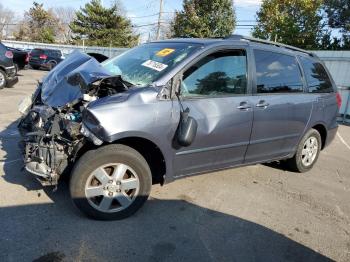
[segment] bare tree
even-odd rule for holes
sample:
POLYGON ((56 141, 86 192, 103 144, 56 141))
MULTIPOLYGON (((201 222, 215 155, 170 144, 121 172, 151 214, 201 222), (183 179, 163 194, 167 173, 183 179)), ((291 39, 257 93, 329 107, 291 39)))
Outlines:
POLYGON ((58 42, 62 42, 67 43, 71 40, 72 34, 72 32, 69 26, 70 23, 75 19, 76 15, 76 11, 74 8, 68 7, 56 7, 52 9, 52 11, 58 20, 59 22, 59 26, 57 40, 58 42))
POLYGON ((7 8, 3 7, 3 6, 0 2, 0 39, 4 36, 6 37, 8 33, 8 27, 10 24, 14 22, 14 15, 15 15, 13 11, 7 8))

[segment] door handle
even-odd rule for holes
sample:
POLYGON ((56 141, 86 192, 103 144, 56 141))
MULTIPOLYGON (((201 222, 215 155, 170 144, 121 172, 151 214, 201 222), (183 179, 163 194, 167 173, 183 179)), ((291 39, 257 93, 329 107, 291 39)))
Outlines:
POLYGON ((266 108, 269 106, 269 103, 265 102, 265 100, 261 100, 257 103, 259 104, 256 104, 256 107, 265 109, 266 108))
POLYGON ((237 109, 244 111, 246 111, 251 108, 248 103, 249 102, 243 101, 245 102, 241 102, 239 105, 238 107, 237 105, 237 109))

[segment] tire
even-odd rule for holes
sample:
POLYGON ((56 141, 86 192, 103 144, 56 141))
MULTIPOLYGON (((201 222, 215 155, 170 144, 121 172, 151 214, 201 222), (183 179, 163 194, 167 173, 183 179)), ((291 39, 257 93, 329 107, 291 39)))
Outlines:
POLYGON ((133 149, 127 146, 119 144, 101 146, 100 148, 86 152, 78 161, 74 167, 70 181, 70 194, 73 202, 80 211, 91 218, 101 220, 117 220, 126 218, 130 216, 140 209, 148 198, 151 190, 152 182, 152 178, 150 169, 146 161, 140 153, 133 149), (93 197, 87 197, 88 193, 93 197), (128 187, 133 189, 124 189, 128 187), (119 178, 113 178, 114 176, 119 178), (134 185, 134 189, 131 185, 134 185))
POLYGON ((31 65, 31 68, 36 70, 40 68, 40 66, 37 66, 31 65))
POLYGON ((292 158, 287 160, 287 163, 289 167, 292 171, 300 172, 301 173, 309 171, 314 165, 316 163, 320 153, 321 149, 322 142, 321 137, 318 131, 314 129, 310 129, 303 137, 299 143, 296 153, 292 158), (306 143, 312 144, 311 143, 310 141, 316 141, 317 143, 312 146, 312 150, 308 150, 308 146, 306 143), (306 152, 310 152, 310 155, 304 153, 306 152), (307 158, 309 158, 309 161, 307 161, 307 158))
POLYGON ((53 61, 52 60, 49 64, 48 70, 51 71, 57 64, 57 63, 53 61))
POLYGON ((17 75, 19 70, 19 65, 15 63, 14 65, 15 67, 15 75, 17 75))
POLYGON ((2 70, 0 68, 0 89, 3 89, 7 84, 7 78, 6 73, 2 70))

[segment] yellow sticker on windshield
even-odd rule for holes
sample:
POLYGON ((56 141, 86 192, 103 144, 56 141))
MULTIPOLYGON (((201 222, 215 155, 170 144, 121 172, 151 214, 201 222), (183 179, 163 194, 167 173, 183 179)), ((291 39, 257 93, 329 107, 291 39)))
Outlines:
POLYGON ((161 50, 156 53, 157 57, 158 56, 164 57, 167 56, 173 52, 175 51, 175 49, 165 48, 161 50))

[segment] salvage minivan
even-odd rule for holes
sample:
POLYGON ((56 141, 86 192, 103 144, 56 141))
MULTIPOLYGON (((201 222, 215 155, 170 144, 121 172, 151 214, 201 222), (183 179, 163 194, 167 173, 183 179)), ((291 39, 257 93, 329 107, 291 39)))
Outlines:
POLYGON ((36 176, 43 185, 56 186, 64 174, 69 176, 71 197, 75 205, 88 216, 97 219, 109 220, 126 218, 138 210, 146 201, 150 193, 152 184, 163 184, 186 176, 246 165, 276 161, 285 161, 295 172, 306 172, 314 166, 320 153, 333 139, 337 131, 336 119, 341 101, 334 82, 326 68, 317 56, 310 52, 287 45, 236 35, 221 39, 174 39, 143 44, 100 64, 93 57, 75 51, 52 70, 39 84, 32 97, 24 99, 19 108, 23 115, 18 126, 21 135, 25 169, 36 176))

